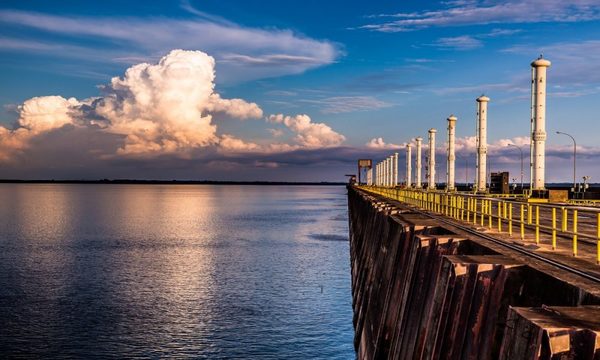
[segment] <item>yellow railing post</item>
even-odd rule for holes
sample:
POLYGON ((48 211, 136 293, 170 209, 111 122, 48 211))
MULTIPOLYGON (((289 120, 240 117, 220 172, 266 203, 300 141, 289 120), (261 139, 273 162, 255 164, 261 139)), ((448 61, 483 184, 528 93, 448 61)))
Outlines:
POLYGON ((524 204, 521 204, 520 209, 520 225, 521 239, 524 240, 524 233, 525 235, 524 228, 525 223, 524 208, 524 204))
POLYGON ((597 225, 596 223, 597 229, 597 264, 600 265, 600 213, 597 213, 597 225))
POLYGON ((568 219, 568 210, 564 207, 562 207, 562 219, 561 224, 562 228, 562 232, 566 232, 567 231, 568 219))
POLYGON ((513 232, 513 228, 512 211, 513 205, 514 204, 510 203, 508 205, 508 212, 509 224, 508 222, 509 230, 509 235, 512 236, 513 232))
POLYGON ((472 199, 471 198, 467 198, 467 203, 466 220, 468 222, 470 222, 470 215, 472 203, 472 199))
POLYGON ((532 223, 532 207, 529 203, 527 206, 527 211, 528 217, 527 221, 528 225, 531 225, 532 223))
POLYGON ((556 250, 556 208, 553 207, 552 210, 552 249, 555 250, 556 250))
POLYGON ((480 211, 480 222, 481 226, 484 226, 484 218, 485 220, 484 211, 484 206, 485 200, 483 199, 481 200, 480 211))
POLYGON ((573 256, 577 256, 577 242, 578 238, 577 233, 577 224, 578 216, 578 212, 575 208, 575 210, 573 210, 573 256))
POLYGON ((497 202, 498 223, 498 232, 502 232, 502 207, 500 202, 497 202))
POLYGON ((540 239, 539 232, 540 234, 539 221, 539 205, 536 205, 535 207, 536 211, 535 216, 535 238, 536 244, 538 244, 540 243, 540 239))
POLYGON ((491 230, 492 228, 492 220, 493 216, 492 207, 492 200, 487 200, 487 206, 488 222, 488 226, 491 230))

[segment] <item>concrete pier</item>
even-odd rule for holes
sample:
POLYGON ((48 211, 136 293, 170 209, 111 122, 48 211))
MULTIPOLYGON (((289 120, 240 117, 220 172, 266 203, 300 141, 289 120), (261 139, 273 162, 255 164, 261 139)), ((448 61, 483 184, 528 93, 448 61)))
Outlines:
MULTIPOLYGON (((353 187, 348 188, 350 227, 352 282, 356 352, 359 359, 556 359, 561 357, 542 357, 543 352, 532 352, 531 347, 546 349, 544 342, 533 336, 523 340, 517 339, 520 333, 513 325, 523 323, 522 328, 537 327, 542 335, 554 324, 569 328, 569 314, 578 314, 579 318, 589 320, 579 322, 569 349, 586 349, 593 357, 567 357, 571 359, 593 359, 600 358, 595 335, 600 327, 597 307, 600 303, 600 291, 554 275, 552 271, 515 256, 446 226, 441 226, 432 219, 401 205, 364 192, 353 187), (538 310, 548 306, 572 309, 559 315, 548 316, 543 324, 533 316, 538 310), (517 341, 521 342, 519 346, 509 346, 517 341)), ((567 350, 580 355, 580 350, 567 350)))

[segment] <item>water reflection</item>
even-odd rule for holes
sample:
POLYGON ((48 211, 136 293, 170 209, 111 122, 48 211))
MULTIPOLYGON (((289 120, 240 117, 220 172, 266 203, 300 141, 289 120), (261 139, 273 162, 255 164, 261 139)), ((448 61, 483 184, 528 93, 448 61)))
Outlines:
POLYGON ((106 356, 129 357, 184 356, 214 358, 352 358, 352 320, 348 261, 347 224, 345 209, 345 189, 340 187, 175 186, 100 185, 0 185, 0 214, 5 221, 0 226, 0 320, 5 326, 0 327, 0 355, 61 356, 106 356))

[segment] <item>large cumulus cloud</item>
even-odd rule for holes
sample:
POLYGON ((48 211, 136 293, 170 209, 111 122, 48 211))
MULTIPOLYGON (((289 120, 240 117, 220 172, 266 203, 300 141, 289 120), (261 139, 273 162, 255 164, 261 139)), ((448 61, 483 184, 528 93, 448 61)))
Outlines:
POLYGON ((33 97, 18 107, 19 117, 16 127, 11 130, 0 126, 0 159, 8 160, 15 151, 21 151, 27 148, 32 138, 67 125, 93 127, 102 132, 123 136, 123 143, 116 151, 116 155, 135 156, 151 156, 169 154, 187 155, 191 150, 217 144, 221 141, 217 133, 217 127, 213 122, 213 113, 223 113, 236 119, 262 118, 262 111, 257 104, 238 99, 223 99, 215 90, 215 61, 211 56, 199 51, 173 50, 156 64, 143 63, 130 67, 122 77, 114 77, 109 84, 102 87, 102 96, 80 101, 73 98, 68 99, 58 96, 33 97))
POLYGON ((32 177, 38 170, 53 177, 58 177, 62 170, 71 177, 79 172, 93 176, 130 173, 124 170, 134 163, 138 171, 144 169, 150 173, 182 166, 186 169, 199 169, 191 163, 200 163, 211 172, 216 164, 234 164, 265 169, 275 169, 281 164, 295 165, 292 160, 301 154, 318 153, 322 149, 340 148, 346 138, 325 123, 313 121, 307 114, 291 115, 276 114, 264 118, 262 109, 256 104, 242 99, 224 99, 215 89, 215 59, 202 51, 173 50, 154 64, 142 63, 129 67, 121 77, 115 77, 107 84, 100 86, 100 96, 84 99, 66 98, 59 96, 44 96, 31 98, 15 108, 19 115, 13 127, 0 127, 0 161, 5 174, 13 174, 17 177, 32 177), (272 137, 249 139, 230 133, 220 133, 215 114, 220 118, 226 117, 240 120, 265 119, 270 125, 260 122, 251 123, 247 126, 271 126, 272 137))

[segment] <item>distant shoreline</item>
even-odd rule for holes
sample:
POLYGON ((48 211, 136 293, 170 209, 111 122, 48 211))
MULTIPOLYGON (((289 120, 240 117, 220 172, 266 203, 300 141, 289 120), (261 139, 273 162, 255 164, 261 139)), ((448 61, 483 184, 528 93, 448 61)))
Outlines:
POLYGON ((8 179, 0 179, 0 184, 137 184, 160 185, 266 185, 283 185, 306 186, 338 186, 347 185, 347 182, 290 182, 268 181, 219 181, 197 180, 140 180, 118 179, 86 180, 30 180, 8 179))

